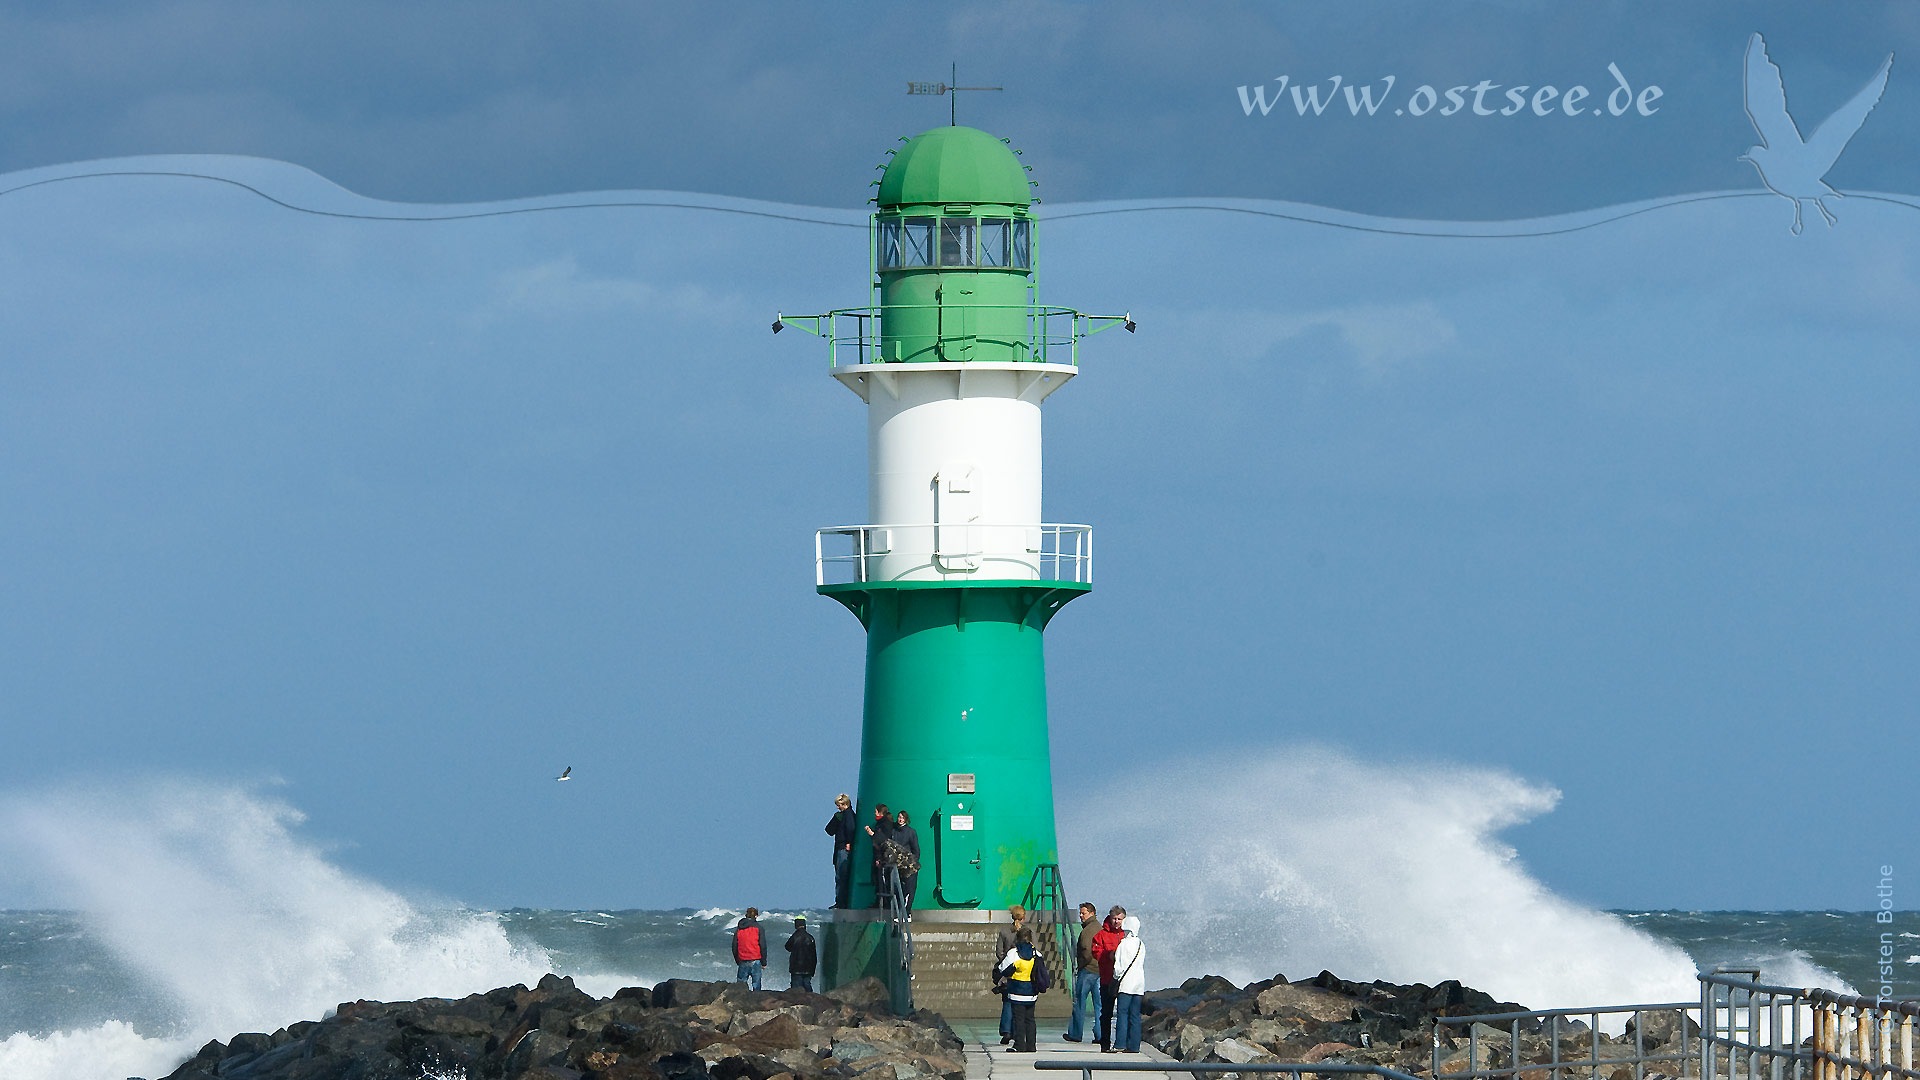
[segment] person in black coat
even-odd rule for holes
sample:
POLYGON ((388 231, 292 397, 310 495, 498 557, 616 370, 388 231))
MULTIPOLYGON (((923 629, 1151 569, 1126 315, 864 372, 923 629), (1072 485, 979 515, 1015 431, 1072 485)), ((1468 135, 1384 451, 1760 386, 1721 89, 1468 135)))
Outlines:
POLYGON ((874 808, 873 821, 864 828, 870 838, 873 861, 873 881, 876 897, 874 906, 882 908, 890 906, 886 857, 894 826, 894 820, 886 804, 882 803, 874 808))
POLYGON ((817 969, 817 950, 815 940, 808 931, 805 916, 796 916, 794 933, 786 940, 785 947, 789 955, 790 988, 812 992, 814 975, 817 969))
POLYGON ((917 832, 911 827, 908 813, 904 810, 897 813, 895 820, 895 827, 892 839, 904 852, 908 861, 900 870, 906 910, 911 910, 918 878, 921 853, 917 832))
POLYGON ((833 839, 833 863, 835 875, 835 890, 833 908, 849 908, 851 899, 851 862, 853 846, 859 831, 850 796, 842 792, 835 800, 836 811, 824 829, 833 839))

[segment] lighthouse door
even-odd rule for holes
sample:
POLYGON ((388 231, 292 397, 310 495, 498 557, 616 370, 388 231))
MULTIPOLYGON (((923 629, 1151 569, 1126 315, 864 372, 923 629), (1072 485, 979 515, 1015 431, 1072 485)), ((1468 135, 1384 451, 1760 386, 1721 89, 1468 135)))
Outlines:
POLYGON ((942 805, 937 836, 938 852, 938 896, 947 905, 977 904, 980 900, 983 877, 977 796, 964 795, 950 798, 942 805))
POLYGON ((982 565, 976 525, 980 516, 979 472, 970 464, 949 464, 935 476, 935 553, 937 566, 944 571, 974 571, 982 565))

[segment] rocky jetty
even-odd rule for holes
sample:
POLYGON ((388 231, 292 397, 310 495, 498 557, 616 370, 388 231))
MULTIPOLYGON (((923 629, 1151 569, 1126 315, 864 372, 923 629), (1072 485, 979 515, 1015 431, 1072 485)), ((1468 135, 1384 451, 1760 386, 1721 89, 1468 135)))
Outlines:
POLYGON ((225 1043, 211 1042, 166 1080, 701 1080, 965 1080, 963 1045, 940 1016, 923 1011, 904 1018, 891 1013, 883 984, 869 978, 824 995, 795 991, 751 991, 739 984, 670 980, 650 989, 634 986, 603 1000, 582 992, 568 978, 548 975, 532 990, 520 984, 458 999, 343 1003, 325 1020, 297 1023, 276 1032, 239 1034, 225 1043))
MULTIPOLYGON (((1314 978, 1291 983, 1282 975, 1240 987, 1218 975, 1194 978, 1175 988, 1153 992, 1143 1002, 1143 1038, 1178 1060, 1198 1062, 1338 1062, 1379 1065, 1418 1075, 1431 1075, 1437 1029, 1441 1075, 1468 1071, 1470 1037, 1478 1038, 1478 1068, 1514 1066, 1512 1027, 1435 1025, 1436 1018, 1528 1011, 1525 1006, 1501 1001, 1451 980, 1434 986, 1347 982, 1325 971, 1314 978)), ((1599 1080, 1634 1080, 1628 1066, 1606 1067, 1606 1060, 1635 1056, 1637 1044, 1650 1054, 1682 1055, 1682 1038, 1697 1035, 1699 1027, 1682 1014, 1665 1012, 1646 1014, 1637 1035, 1631 1023, 1620 1037, 1596 1036, 1583 1022, 1562 1020, 1558 1027, 1558 1061, 1600 1059, 1599 1080)), ((1544 1022, 1524 1021, 1520 1024, 1519 1066, 1544 1065, 1556 1059, 1544 1022)), ((1646 1076, 1680 1075, 1677 1062, 1650 1065, 1646 1076)), ((1554 1080, 1551 1069, 1520 1071, 1520 1080, 1554 1080)), ((1576 1074, 1563 1069, 1562 1079, 1576 1074)))

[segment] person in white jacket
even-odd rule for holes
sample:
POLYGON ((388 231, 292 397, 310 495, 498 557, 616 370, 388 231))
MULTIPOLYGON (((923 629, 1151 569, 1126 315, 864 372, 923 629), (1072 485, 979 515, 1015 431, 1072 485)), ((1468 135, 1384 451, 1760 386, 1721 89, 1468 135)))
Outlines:
POLYGON ((1123 939, 1115 949, 1114 968, 1117 984, 1117 995, 1111 1039, 1112 1052, 1139 1053, 1141 1040, 1141 1007, 1145 990, 1144 945, 1140 937, 1141 923, 1139 917, 1128 915, 1122 922, 1123 939))

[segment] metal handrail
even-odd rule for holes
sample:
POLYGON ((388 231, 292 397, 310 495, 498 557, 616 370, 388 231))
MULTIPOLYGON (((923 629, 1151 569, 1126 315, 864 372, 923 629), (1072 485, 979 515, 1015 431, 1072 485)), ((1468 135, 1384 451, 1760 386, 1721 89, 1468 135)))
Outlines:
MULTIPOLYGON (((1601 1067, 1633 1066, 1636 1078, 1645 1078, 1645 1064, 1680 1061, 1682 1077, 1696 1054, 1687 1046, 1698 1037, 1699 1076, 1710 1080, 1920 1080, 1913 1049, 1915 1029, 1920 1026, 1920 1000, 1885 1001, 1818 988, 1775 986, 1757 982, 1757 971, 1748 970, 1744 978, 1725 971, 1699 974, 1701 1001, 1539 1010, 1435 1018, 1432 1080, 1479 1080, 1545 1072, 1553 1080, 1565 1070, 1586 1069, 1596 1077, 1601 1067), (1599 1057, 1600 1016, 1634 1013, 1635 1054, 1627 1057, 1599 1057), (1679 1013, 1681 1048, 1677 1053, 1647 1054, 1641 1014, 1679 1013), (1469 1070, 1443 1074, 1438 1067, 1441 1025, 1467 1026, 1469 1070), (1586 1017, 1594 1040, 1587 1058, 1559 1061, 1560 1019, 1586 1017), (1479 1067, 1480 1043, 1474 1025, 1508 1025, 1510 1063, 1500 1067, 1479 1067), (1521 1064, 1518 1057, 1521 1022, 1545 1020, 1552 1061, 1521 1064), (1687 1030, 1688 1013, 1699 1013, 1698 1035, 1687 1030), (1810 1013, 1812 1032, 1803 1038, 1803 1013, 1810 1013)), ((1096 1063, 1079 1060, 1035 1061, 1038 1071, 1078 1071, 1088 1080, 1094 1071, 1212 1074, 1228 1073, 1349 1074, 1369 1073, 1394 1080, 1421 1080, 1385 1066, 1327 1063, 1136 1062, 1096 1063)))
POLYGON ((1459 1024, 1488 1023, 1492 1021, 1511 1021, 1531 1019, 1543 1019, 1553 1016, 1580 1016, 1605 1013, 1674 1011, 1698 1008, 1698 1002, 1687 1002, 1578 1007, 1451 1017, 1434 1017, 1436 1023, 1459 1024))
MULTIPOLYGON (((932 522, 894 524, 863 524, 836 526, 815 530, 816 586, 884 580, 870 572, 872 560, 905 555, 916 557, 974 558, 1003 553, 987 550, 983 541, 989 532, 1000 536, 1015 531, 1038 531, 1038 548, 1016 553, 1005 561, 1032 566, 1038 578, 1004 578, 1011 581, 1050 580, 1092 585, 1093 559, 1092 526, 1078 523, 972 522, 957 525, 932 522), (890 539, 893 532, 923 531, 929 538, 925 550, 895 550, 890 539), (937 550, 939 541, 931 539, 947 529, 962 534, 968 551, 937 550), (824 544, 829 535, 852 539, 852 553, 828 555, 824 544), (828 566, 852 566, 851 580, 828 582, 828 566), (875 534, 888 534, 883 547, 876 551, 875 534), (1054 576, 1044 576, 1049 568, 1054 576)), ((1003 580, 987 567, 974 571, 962 571, 968 580, 1003 580)))
POLYGON ((1875 1009, 1920 1017, 1920 1000, 1906 999, 1881 1001, 1870 997, 1844 994, 1824 988, 1801 988, 1763 984, 1747 979, 1729 977, 1721 973, 1698 975, 1699 981, 1704 984, 1721 986, 1773 995, 1795 995, 1813 1002, 1833 1005, 1838 1007, 1875 1009))
POLYGON ((1807 989, 1758 983, 1758 970, 1748 969, 1753 978, 1735 977, 1725 973, 1700 974, 1702 992, 1701 1077, 1713 1078, 1721 1074, 1721 1051, 1725 1050, 1726 1074, 1729 1080, 1739 1074, 1743 1055, 1747 1072, 1757 1080, 1764 1059, 1770 1080, 1806 1080, 1818 1062, 1816 1051, 1802 1048, 1803 1013, 1799 1003, 1808 993, 1807 989), (1781 1038, 1783 1007, 1790 1015, 1791 1034, 1785 1043, 1781 1038), (1747 1012, 1745 1028, 1740 1027, 1737 1013, 1743 1009, 1747 1012), (1746 995, 1744 1004, 1735 1002, 1736 992, 1746 995), (1761 1043, 1763 1016, 1766 1020, 1765 1043, 1761 1043), (1725 988, 1724 995, 1715 993, 1715 988, 1725 988))
POLYGON ((1382 1066, 1331 1062, 1309 1063, 1259 1063, 1237 1064, 1229 1062, 1098 1062, 1088 1059, 1053 1059, 1035 1061, 1032 1068, 1043 1071, 1079 1071, 1084 1080, 1090 1080, 1094 1072, 1117 1072, 1188 1073, 1195 1075, 1233 1073, 1348 1074, 1369 1074, 1393 1080, 1423 1080, 1407 1073, 1382 1066))
POLYGON ((1058 863, 1041 863, 1034 868, 1023 901, 1030 914, 1046 911, 1053 925, 1053 934, 1057 956, 1062 970, 1055 973, 1055 977, 1071 988, 1077 941, 1071 940, 1068 917, 1072 909, 1068 905, 1058 863))
POLYGON ((1920 1002, 1881 1000, 1822 989, 1770 985, 1717 973, 1700 975, 1702 1019, 1701 1075, 1709 1080, 1722 1075, 1720 1061, 1724 1050, 1725 1076, 1732 1080, 1742 1074, 1754 1080, 1855 1080, 1856 1076, 1878 1080, 1920 1080, 1913 1043, 1920 1002))
POLYGON ((1431 1075, 1436 1080, 1461 1080, 1516 1076, 1523 1072, 1548 1072, 1548 1080, 1557 1080, 1563 1071, 1585 1068, 1591 1077, 1597 1077, 1601 1067, 1633 1066, 1636 1080, 1644 1080, 1647 1064, 1678 1062, 1684 1076, 1686 1063, 1696 1057, 1686 1025, 1688 1013, 1701 1009, 1698 1002, 1665 1003, 1538 1010, 1433 1018, 1431 1075), (1680 1051, 1648 1054, 1645 1043, 1643 1013, 1679 1013, 1682 1018, 1680 1051), (1600 1016, 1632 1013, 1635 1034, 1634 1055, 1622 1057, 1600 1057, 1600 1016), (1462 1072, 1441 1072, 1441 1025, 1466 1026, 1468 1038, 1468 1068, 1462 1072), (1481 1046, 1475 1026, 1505 1024, 1509 1028, 1508 1065, 1481 1067, 1481 1046), (1593 1036, 1587 1057, 1563 1060, 1559 1057, 1562 1019, 1587 1020, 1587 1033, 1593 1036), (1546 1020, 1546 1037, 1551 1050, 1548 1062, 1520 1062, 1522 1022, 1546 1020))
POLYGON ((889 922, 896 938, 899 942, 900 966, 903 970, 910 970, 913 950, 910 919, 910 910, 902 879, 898 867, 889 866, 884 869, 883 879, 890 902, 889 922))

